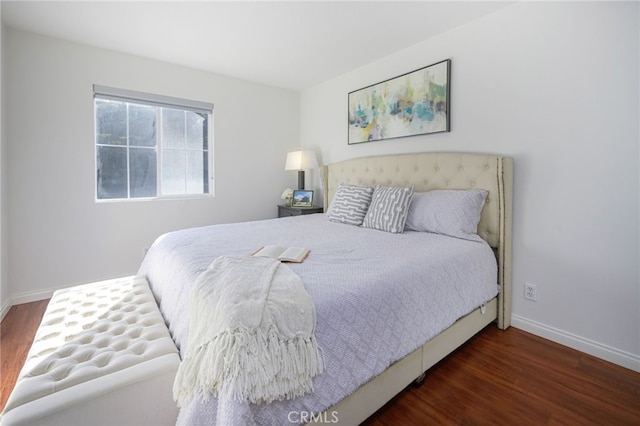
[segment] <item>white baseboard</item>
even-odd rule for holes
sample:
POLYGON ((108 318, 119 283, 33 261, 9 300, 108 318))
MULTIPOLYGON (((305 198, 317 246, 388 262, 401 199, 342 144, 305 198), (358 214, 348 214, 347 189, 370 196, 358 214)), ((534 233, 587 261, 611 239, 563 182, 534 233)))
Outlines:
MULTIPOLYGON (((17 305, 51 298, 54 292, 59 289, 59 288, 52 288, 33 292, 21 293, 13 296, 12 305, 17 305)), ((60 287, 61 288, 65 287, 60 287)))
POLYGON ((516 315, 512 315, 512 326, 560 344, 577 350, 635 371, 640 372, 640 355, 633 354, 565 331, 522 317, 516 315))
MULTIPOLYGON (((83 282, 81 283, 77 283, 44 289, 36 291, 19 293, 12 296, 5 304, 2 308, 2 319, 11 306, 38 301, 51 298, 55 291, 66 288, 72 287, 78 285, 87 284, 87 282, 83 282)), ((103 278, 94 282, 96 282, 108 280, 125 276, 133 276, 133 274, 126 274, 113 277, 103 278)))
MULTIPOLYGON (((82 283, 78 283, 66 285, 30 292, 25 292, 14 295, 5 304, 2 308, 2 319, 11 307, 12 306, 51 298, 55 291, 66 288, 78 285, 87 284, 86 281, 82 283)), ((117 277, 113 277, 111 278, 105 278, 96 282, 112 279, 117 277)), ((132 275, 133 274, 128 274, 126 276, 132 275)))
POLYGON ((6 301, 0 309, 0 321, 4 319, 6 315, 12 306, 13 305, 13 301, 12 298, 8 298, 10 299, 6 301))

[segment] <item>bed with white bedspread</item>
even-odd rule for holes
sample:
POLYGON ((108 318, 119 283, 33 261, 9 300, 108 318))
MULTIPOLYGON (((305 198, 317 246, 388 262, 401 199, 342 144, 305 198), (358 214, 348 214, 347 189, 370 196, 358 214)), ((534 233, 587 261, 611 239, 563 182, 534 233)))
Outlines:
POLYGON ((288 265, 301 279, 315 306, 317 317, 316 338, 324 360, 324 372, 313 379, 313 392, 294 399, 258 404, 224 398, 196 398, 182 407, 177 422, 181 424, 294 424, 316 419, 352 424, 363 420, 424 371, 494 319, 502 329, 508 327, 510 319, 510 257, 512 161, 502 156, 466 153, 421 153, 349 160, 323 168, 323 186, 326 211, 340 184, 371 186, 375 185, 413 187, 415 191, 483 189, 488 193, 477 229, 478 240, 462 239, 430 232, 408 231, 393 233, 335 222, 323 214, 196 228, 169 233, 159 238, 148 252, 138 273, 147 278, 174 340, 183 357, 189 341, 190 296, 197 278, 219 256, 244 256, 267 244, 308 247, 311 251, 304 263, 288 265))

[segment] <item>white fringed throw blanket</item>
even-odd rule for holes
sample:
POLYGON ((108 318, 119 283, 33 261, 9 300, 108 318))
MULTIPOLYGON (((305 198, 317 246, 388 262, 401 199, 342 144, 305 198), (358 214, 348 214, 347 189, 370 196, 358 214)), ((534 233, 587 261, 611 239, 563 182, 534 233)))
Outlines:
POLYGON ((220 396, 253 403, 266 403, 277 400, 294 398, 312 390, 312 378, 323 371, 323 364, 314 335, 316 320, 315 307, 300 278, 287 266, 272 258, 244 256, 220 256, 198 278, 191 297, 190 312, 189 341, 175 379, 173 391, 179 406, 183 406, 196 396, 206 399, 212 396, 220 396))

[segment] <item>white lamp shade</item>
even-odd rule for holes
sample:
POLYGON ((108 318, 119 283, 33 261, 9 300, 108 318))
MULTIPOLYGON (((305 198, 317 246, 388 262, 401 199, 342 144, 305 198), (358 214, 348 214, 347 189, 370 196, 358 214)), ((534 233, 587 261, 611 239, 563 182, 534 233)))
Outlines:
POLYGON ((318 168, 318 164, 315 153, 314 151, 294 151, 294 152, 288 152, 285 166, 285 170, 302 170, 313 169, 318 168))

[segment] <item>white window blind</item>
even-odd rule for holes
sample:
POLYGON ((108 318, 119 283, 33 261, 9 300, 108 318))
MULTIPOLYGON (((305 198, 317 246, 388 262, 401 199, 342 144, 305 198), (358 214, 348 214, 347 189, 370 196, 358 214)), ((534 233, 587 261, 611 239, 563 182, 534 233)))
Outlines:
POLYGON ((98 97, 103 99, 149 105, 159 107, 176 108, 188 110, 196 112, 211 114, 213 110, 213 104, 199 101, 178 98, 167 96, 110 87, 98 85, 94 85, 94 98, 98 97))
POLYGON ((95 138, 96 154, 96 198, 100 200, 154 198, 202 195, 211 193, 211 152, 210 141, 213 104, 202 102, 103 86, 94 85, 95 138))

